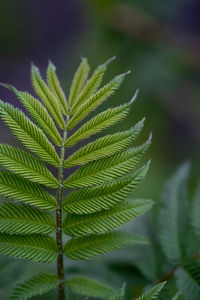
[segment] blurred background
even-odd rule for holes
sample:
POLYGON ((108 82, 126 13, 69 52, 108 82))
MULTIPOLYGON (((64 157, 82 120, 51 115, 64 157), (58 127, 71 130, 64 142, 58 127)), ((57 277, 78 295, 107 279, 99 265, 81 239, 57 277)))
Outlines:
MULTIPOLYGON (((159 206, 160 193, 167 178, 182 162, 190 160, 192 164, 191 186, 195 185, 200 175, 200 43, 200 2, 196 0, 170 0, 166 1, 130 0, 43 0, 25 1, 0 0, 0 82, 7 82, 22 90, 33 92, 30 83, 30 63, 34 62, 41 70, 44 76, 49 58, 55 63, 64 91, 68 93, 74 73, 80 62, 80 56, 87 57, 92 70, 114 55, 118 58, 109 65, 105 78, 105 82, 117 74, 131 69, 131 74, 127 76, 119 91, 98 110, 102 110, 108 106, 114 106, 129 101, 137 88, 141 90, 128 118, 123 124, 124 128, 128 128, 145 116, 146 120, 145 128, 137 143, 144 142, 151 130, 153 134, 153 142, 146 158, 152 160, 150 171, 144 183, 137 188, 135 195, 153 199, 156 203, 149 217, 156 223, 156 211, 159 206)), ((118 286, 126 281, 131 283, 130 289, 134 290, 134 286, 143 280, 134 264, 131 249, 120 251, 117 255, 108 256, 91 263, 79 263, 67 262, 71 273, 93 271, 106 281, 113 279, 114 285, 118 286)), ((40 264, 36 265, 22 263, 16 266, 16 262, 9 260, 9 268, 16 268, 16 275, 14 281, 18 279, 19 269, 26 273, 35 268, 40 268, 40 264)), ((15 105, 20 106, 15 96, 10 92, 0 87, 0 98, 15 105)), ((1 142, 17 143, 2 122, 0 124, 1 142)), ((9 277, 4 279, 5 283, 0 282, 0 292, 9 281, 9 277)), ((4 269, 7 262, 4 258, 1 263, 4 269)), ((115 125, 114 132, 118 129, 115 125)))

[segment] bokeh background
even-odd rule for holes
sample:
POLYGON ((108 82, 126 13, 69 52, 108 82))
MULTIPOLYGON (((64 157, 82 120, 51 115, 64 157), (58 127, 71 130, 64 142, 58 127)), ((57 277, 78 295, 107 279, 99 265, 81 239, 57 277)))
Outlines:
MULTIPOLYGON (((49 58, 55 63, 64 90, 68 93, 73 75, 80 61, 80 56, 87 56, 92 69, 116 54, 117 59, 109 65, 104 81, 111 79, 114 75, 128 70, 132 71, 116 94, 98 110, 102 110, 108 106, 112 106, 129 101, 137 88, 141 91, 127 120, 123 123, 124 128, 128 128, 145 116, 146 120, 145 128, 137 143, 144 142, 151 130, 153 134, 153 142, 146 159, 152 158, 150 171, 144 183, 137 188, 135 195, 153 199, 156 204, 149 216, 152 222, 156 222, 156 211, 159 204, 160 194, 164 183, 167 178, 184 160, 192 161, 191 186, 195 185, 200 175, 200 42, 200 2, 196 0, 170 0, 166 1, 156 0, 152 1, 144 0, 45 0, 41 1, 37 0, 0 0, 0 82, 7 82, 22 90, 32 91, 30 80, 30 65, 33 61, 41 70, 44 75, 49 58)), ((106 281, 111 282, 118 287, 124 280, 128 282, 130 296, 134 294, 134 287, 141 284, 141 277, 134 265, 134 257, 130 249, 89 263, 77 263, 67 262, 71 273, 82 272, 93 272, 106 281)), ((2 259, 1 264, 0 274, 7 270, 8 274, 0 283, 1 299, 5 298, 5 289, 10 290, 10 269, 15 281, 42 267, 38 264, 34 265, 25 263, 18 264, 12 260, 2 259)), ((1 141, 13 144, 17 143, 1 121, 0 125, 1 141)), ((0 87, 0 98, 20 107, 18 101, 13 94, 0 87)), ((120 129, 115 126, 114 130, 120 129)))

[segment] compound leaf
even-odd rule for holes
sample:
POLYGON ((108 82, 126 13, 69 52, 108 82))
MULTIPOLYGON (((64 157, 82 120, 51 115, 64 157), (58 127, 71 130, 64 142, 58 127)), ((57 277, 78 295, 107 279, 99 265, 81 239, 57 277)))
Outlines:
POLYGON ((155 286, 149 290, 143 295, 135 299, 140 300, 148 300, 157 299, 157 297, 162 289, 166 283, 167 282, 164 282, 160 283, 155 286))

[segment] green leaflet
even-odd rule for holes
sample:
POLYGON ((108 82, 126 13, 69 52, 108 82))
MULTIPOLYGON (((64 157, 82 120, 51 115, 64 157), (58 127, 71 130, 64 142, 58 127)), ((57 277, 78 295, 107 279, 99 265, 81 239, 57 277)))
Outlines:
POLYGON ((90 161, 93 161, 99 158, 108 156, 121 151, 122 150, 128 147, 131 142, 135 140, 135 139, 142 129, 144 124, 144 120, 138 122, 135 126, 128 130, 123 132, 119 132, 112 135, 108 135, 104 137, 98 139, 93 142, 90 143, 78 150, 74 153, 65 161, 64 166, 66 168, 73 167, 71 166, 81 165, 86 163, 90 161))
POLYGON ((17 148, 10 146, 11 145, 0 144, 0 165, 9 170, 30 180, 34 182, 40 183, 48 187, 55 188, 59 187, 58 186, 58 182, 57 180, 47 168, 40 160, 29 153, 17 148))
POLYGON ((79 190, 71 193, 64 201, 62 207, 68 212, 79 214, 86 214, 100 211, 104 209, 107 209, 113 206, 122 202, 125 198, 129 196, 133 189, 145 176, 147 172, 149 167, 149 163, 144 166, 131 175, 115 180, 109 181, 101 185, 94 187, 90 187, 79 190))
POLYGON ((11 130, 18 139, 30 150, 35 153, 47 162, 55 166, 59 166, 59 158, 53 146, 47 139, 41 129, 40 129, 23 114, 23 112, 9 104, 4 102, 0 100, 0 116, 2 119, 11 130))
POLYGON ((52 232, 56 230, 56 224, 53 217, 48 213, 44 212, 33 207, 23 205, 19 206, 11 203, 6 203, 0 207, 0 232, 3 232, 15 234, 47 234, 52 232))
POLYGON ((60 83, 56 74, 56 67, 51 63, 53 62, 49 62, 49 64, 47 70, 47 80, 49 88, 51 91, 57 98, 59 100, 62 111, 66 116, 68 112, 68 107, 66 98, 64 93, 60 85, 60 83))
POLYGON ((125 294, 125 288, 126 284, 124 283, 121 288, 117 291, 115 291, 113 295, 108 298, 108 300, 121 300, 122 298, 125 294))
POLYGON ((41 273, 36 276, 31 278, 23 283, 17 285, 17 286, 14 290, 9 298, 9 299, 16 300, 26 300, 34 296, 36 296, 44 294, 57 287, 59 283, 59 279, 56 275, 47 273, 41 273))
POLYGON ((73 135, 68 138, 65 144, 66 147, 71 147, 75 145, 77 143, 105 129, 109 126, 114 125, 114 124, 122 119, 129 113, 130 109, 130 103, 126 103, 115 108, 109 109, 99 114, 81 126, 73 135))
POLYGON ((183 267, 179 267, 175 273, 176 281, 177 288, 181 291, 181 294, 183 294, 185 299, 199 300, 200 292, 200 265, 199 261, 195 261, 184 264, 183 267))
POLYGON ((26 92, 17 92, 17 95, 19 99, 26 108, 27 110, 35 121, 43 131, 56 145, 60 146, 62 142, 61 136, 60 135, 52 119, 48 113, 45 107, 36 99, 32 96, 26 92))
MULTIPOLYGON (((103 78, 103 76, 106 70, 107 65, 113 60, 116 58, 114 57, 113 57, 107 61, 102 65, 98 66, 96 70, 94 72, 91 77, 87 82, 83 88, 82 92, 78 90, 79 94, 79 96, 77 92, 77 96, 76 100, 72 106, 71 110, 71 114, 74 114, 78 107, 88 99, 97 89, 100 85, 103 78)), ((76 82, 73 82, 73 86, 75 83, 76 82)))
POLYGON ((84 296, 92 297, 96 297, 105 299, 109 299, 107 298, 114 293, 114 291, 111 287, 106 284, 102 283, 98 281, 84 276, 79 275, 68 279, 68 280, 65 281, 65 283, 69 290, 70 290, 75 293, 77 293, 84 296))
POLYGON ((21 178, 20 176, 7 172, 0 172, 0 194, 4 196, 9 198, 18 200, 29 204, 37 206, 40 208, 48 210, 55 210, 57 205, 56 199, 46 191, 38 184, 29 181, 29 180, 21 178))
POLYGON ((88 186, 101 184, 105 181, 117 178, 122 176, 131 172, 144 154, 148 148, 151 142, 151 135, 146 143, 138 147, 130 149, 106 158, 100 159, 96 161, 88 163, 76 171, 66 179, 63 183, 65 187, 72 187, 70 188, 88 186))
POLYGON ((94 94, 87 99, 77 110, 72 117, 68 123, 67 129, 70 130, 86 117, 89 113, 96 109, 99 105, 115 92, 115 90, 119 87, 127 73, 125 73, 117 76, 107 84, 104 86, 94 94))
POLYGON ((0 233, 0 254, 6 255, 12 257, 21 258, 29 260, 32 260, 45 263, 49 263, 53 262, 56 258, 57 254, 57 247, 55 242, 53 238, 44 236, 36 235, 12 235, 4 233, 0 233))
POLYGON ((97 234, 106 232, 112 229, 115 229, 122 225, 143 214, 152 207, 153 202, 151 200, 139 199, 133 200, 127 200, 123 203, 115 207, 108 210, 97 213, 86 215, 82 215, 68 214, 65 219, 62 226, 65 233, 70 236, 79 236, 88 234, 93 233, 97 234))
POLYGON ((87 79, 90 67, 89 66, 86 58, 83 58, 79 67, 74 76, 70 90, 69 99, 68 99, 70 107, 72 107, 76 102, 78 97, 84 86, 87 79))
POLYGON ((190 165, 186 163, 180 168, 177 171, 167 183, 166 187, 163 194, 162 199, 160 213, 159 232, 159 236, 163 251, 170 263, 175 264, 179 263, 182 259, 183 252, 185 247, 182 246, 180 237, 185 235, 187 232, 187 213, 183 213, 188 211, 188 206, 187 183, 190 165))
POLYGON ((147 240, 142 237, 137 236, 127 232, 111 232, 106 234, 96 235, 93 234, 85 237, 74 238, 68 241, 63 250, 65 255, 70 258, 74 260, 83 260, 92 258, 98 255, 107 253, 114 250, 118 249, 126 245, 138 243, 141 244, 145 244, 147 240))
POLYGON ((48 87, 46 83, 43 80, 40 74, 39 70, 36 66, 32 65, 31 71, 31 75, 32 83, 36 93, 40 98, 49 112, 52 116, 61 129, 65 129, 65 123, 61 110, 60 103, 48 87))
POLYGON ((195 195, 192 207, 191 218, 191 222, 193 227, 196 234, 200 237, 200 220, 199 216, 200 208, 200 183, 199 183, 195 193, 195 195))
POLYGON ((160 292, 163 288, 165 286, 166 282, 161 282, 163 283, 160 283, 156 285, 148 291, 143 295, 135 299, 140 300, 148 300, 157 299, 157 295, 158 296, 160 292))

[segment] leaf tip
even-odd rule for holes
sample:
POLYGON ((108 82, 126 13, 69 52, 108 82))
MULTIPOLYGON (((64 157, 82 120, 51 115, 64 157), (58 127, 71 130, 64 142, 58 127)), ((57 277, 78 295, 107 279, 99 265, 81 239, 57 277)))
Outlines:
POLYGON ((139 89, 137 89, 134 95, 130 101, 130 105, 131 103, 132 105, 133 101, 134 103, 137 98, 139 91, 139 89))

